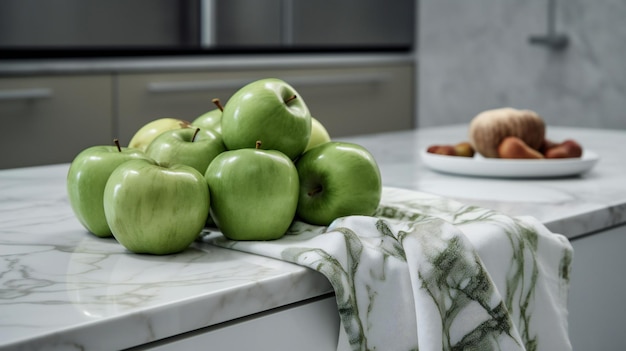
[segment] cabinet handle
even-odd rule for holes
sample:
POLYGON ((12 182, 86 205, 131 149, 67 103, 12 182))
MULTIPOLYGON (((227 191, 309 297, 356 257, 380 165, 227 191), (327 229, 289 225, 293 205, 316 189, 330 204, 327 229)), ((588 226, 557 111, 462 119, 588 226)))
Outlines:
POLYGON ((150 93, 166 93, 189 92, 198 92, 202 91, 220 89, 239 88, 249 83, 251 81, 242 79, 240 80, 227 80, 205 81, 192 81, 170 82, 149 82, 147 88, 150 93))
POLYGON ((30 89, 26 89, 4 90, 0 90, 0 101, 19 100, 24 100, 39 99, 50 98, 52 95, 52 90, 48 88, 34 88, 30 89))
MULTIPOLYGON (((290 77, 281 78, 295 87, 312 86, 331 86, 361 84, 373 84, 371 85, 381 84, 390 79, 389 74, 381 73, 374 73, 370 74, 351 74, 337 75, 290 77)), ((164 82, 149 82, 146 89, 151 93, 166 93, 189 92, 195 92, 220 89, 239 89, 253 80, 247 79, 234 79, 232 80, 198 81, 164 82)))
POLYGON ((390 79, 390 74, 384 73, 371 73, 369 74, 351 74, 335 75, 315 76, 311 76, 287 78, 286 81, 295 86, 326 86, 357 85, 376 85, 384 83, 390 79))

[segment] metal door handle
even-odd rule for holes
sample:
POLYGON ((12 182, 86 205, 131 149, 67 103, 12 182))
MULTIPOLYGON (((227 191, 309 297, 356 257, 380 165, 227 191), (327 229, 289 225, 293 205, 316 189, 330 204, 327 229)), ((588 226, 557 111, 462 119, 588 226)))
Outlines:
POLYGON ((52 90, 48 88, 33 88, 31 89, 24 89, 4 90, 0 90, 0 101, 19 100, 27 100, 48 98, 52 96, 52 90))
POLYGON ((367 74, 351 74, 333 75, 317 76, 295 77, 286 78, 287 82, 294 86, 330 86, 353 85, 374 85, 381 84, 388 80, 389 80, 389 74, 383 73, 371 73, 367 74))
MULTIPOLYGON (((294 87, 313 86, 330 86, 360 84, 370 84, 374 85, 383 83, 389 79, 389 75, 382 73, 373 73, 369 74, 351 74, 337 75, 290 77, 282 78, 287 82, 294 87)), ((147 86, 147 90, 152 93, 200 92, 201 91, 221 89, 238 89, 253 81, 250 79, 234 79, 232 80, 189 81, 173 82, 150 82, 147 86)))
POLYGON ((234 80, 186 81, 182 81, 178 82, 174 81, 156 82, 149 82, 146 89, 151 93, 167 93, 190 92, 199 92, 209 90, 238 88, 250 83, 251 80, 237 79, 234 80))
POLYGON ((547 19, 547 33, 543 35, 537 35, 529 37, 530 44, 543 45, 553 50, 562 50, 568 47, 569 43, 569 37, 565 34, 557 34, 555 28, 556 6, 555 0, 548 0, 547 19))

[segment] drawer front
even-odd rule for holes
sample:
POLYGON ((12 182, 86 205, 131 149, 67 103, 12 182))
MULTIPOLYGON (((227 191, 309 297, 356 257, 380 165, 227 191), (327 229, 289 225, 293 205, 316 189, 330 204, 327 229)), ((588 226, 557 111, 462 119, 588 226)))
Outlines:
POLYGON ((138 349, 156 351, 199 350, 287 350, 310 351, 338 350, 339 333, 341 328, 336 298, 334 296, 300 302, 284 308, 276 309, 222 324, 194 331, 149 344, 141 345, 138 349))
POLYGON ((622 269, 626 266, 626 257, 623 252, 626 245, 626 224, 572 240, 574 252, 572 263, 568 302, 569 316, 569 333, 572 345, 574 350, 622 350, 624 343, 622 337, 624 329, 623 324, 623 319, 626 312, 626 307, 623 302, 626 288, 626 281, 623 277, 622 269))
POLYGON ((413 104, 415 93, 413 82, 413 68, 411 64, 368 67, 351 67, 307 69, 261 70, 250 70, 210 72, 149 74, 125 74, 118 77, 117 83, 119 94, 118 132, 120 139, 128 141, 139 128, 151 120, 164 117, 174 117, 191 121, 203 113, 216 107, 210 102, 214 98, 220 98, 224 104, 233 93, 246 84, 258 79, 273 77, 283 79, 292 85, 304 99, 313 116, 321 121, 328 129, 332 137, 414 128, 413 104))
POLYGON ((92 145, 112 143, 111 80, 109 76, 73 76, 71 77, 44 77, 0 78, 0 118, 2 125, 0 129, 0 146, 3 150, 0 159, 0 168, 8 168, 70 162, 83 149, 92 145))

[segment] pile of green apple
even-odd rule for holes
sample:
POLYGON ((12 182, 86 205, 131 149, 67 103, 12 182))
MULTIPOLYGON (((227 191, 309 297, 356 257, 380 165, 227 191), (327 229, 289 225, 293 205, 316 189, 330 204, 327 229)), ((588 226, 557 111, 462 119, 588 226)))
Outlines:
POLYGON ((115 139, 115 145, 92 146, 79 153, 71 163, 67 178, 69 200, 76 217, 88 231, 99 237, 113 237, 130 251, 137 253, 168 254, 179 252, 187 248, 207 225, 214 225, 226 237, 232 240, 272 240, 282 238, 294 220, 325 227, 337 218, 352 215, 373 215, 379 204, 382 190, 380 170, 372 155, 360 145, 332 140, 323 125, 313 117, 303 99, 292 86, 280 79, 269 78, 255 81, 239 89, 223 107, 215 98, 216 107, 189 123, 175 118, 157 118, 138 130, 125 148, 115 139))

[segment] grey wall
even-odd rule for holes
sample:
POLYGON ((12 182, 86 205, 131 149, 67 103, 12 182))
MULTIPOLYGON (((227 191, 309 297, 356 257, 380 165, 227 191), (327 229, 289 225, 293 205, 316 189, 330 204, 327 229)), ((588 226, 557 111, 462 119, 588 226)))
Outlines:
POLYGON ((419 0, 419 22, 418 57, 419 63, 418 126, 422 127, 468 122, 482 110, 506 106, 533 109, 543 116, 549 125, 611 128, 626 129, 626 19, 626 0, 557 0, 556 21, 557 31, 568 35, 571 43, 565 51, 555 52, 541 46, 529 45, 528 36, 546 33, 547 0, 516 1, 512 0, 419 0))

